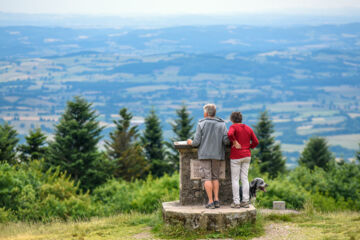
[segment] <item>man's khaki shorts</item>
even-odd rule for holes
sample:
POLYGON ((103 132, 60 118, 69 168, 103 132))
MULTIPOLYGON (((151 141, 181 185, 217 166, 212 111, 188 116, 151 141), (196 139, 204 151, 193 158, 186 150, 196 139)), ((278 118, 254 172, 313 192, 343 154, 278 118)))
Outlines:
POLYGON ((215 180, 219 179, 220 169, 220 161, 222 160, 208 159, 201 159, 200 162, 200 166, 201 180, 204 181, 208 181, 215 180))

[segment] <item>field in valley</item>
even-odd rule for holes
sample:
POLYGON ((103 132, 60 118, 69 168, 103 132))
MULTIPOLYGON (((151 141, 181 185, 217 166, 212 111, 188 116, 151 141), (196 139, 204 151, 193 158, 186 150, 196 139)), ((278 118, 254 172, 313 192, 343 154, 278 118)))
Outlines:
POLYGON ((34 27, 0 27, 1 43, 6 49, 0 56, 0 121, 9 121, 23 137, 31 128, 41 127, 50 137, 67 101, 77 94, 86 97, 100 114, 99 119, 106 128, 103 135, 107 137, 120 108, 127 107, 136 117, 136 123, 142 128, 142 121, 153 106, 162 120, 165 140, 172 136, 170 123, 175 116, 175 111, 183 102, 188 106, 195 121, 202 117, 201 107, 206 103, 213 102, 219 107, 218 115, 227 120, 232 111, 239 110, 244 113, 244 122, 250 125, 256 124, 260 111, 268 109, 275 124, 277 140, 282 143, 288 166, 293 167, 305 142, 313 135, 319 135, 327 138, 336 157, 351 160, 360 140, 360 98, 359 71, 360 63, 359 34, 360 24, 293 27, 288 28, 236 26, 179 27, 159 29, 131 29, 127 31, 119 29, 81 29, 34 27))

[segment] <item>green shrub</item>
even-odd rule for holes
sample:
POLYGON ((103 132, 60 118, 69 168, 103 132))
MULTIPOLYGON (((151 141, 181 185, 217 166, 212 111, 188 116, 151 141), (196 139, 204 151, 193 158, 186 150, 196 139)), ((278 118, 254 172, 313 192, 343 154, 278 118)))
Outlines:
POLYGON ((90 197, 89 192, 83 193, 70 177, 66 174, 51 170, 43 172, 43 161, 34 161, 26 165, 26 164, 11 166, 5 162, 0 164, 0 222, 20 220, 21 221, 51 221, 55 219, 67 220, 70 219, 87 219, 93 216, 111 215, 122 212, 127 212, 136 211, 149 213, 159 209, 161 201, 167 201, 174 200, 179 198, 179 175, 167 176, 155 179, 149 176, 144 180, 139 180, 132 182, 112 179, 95 189, 90 197))
POLYGON ((131 211, 131 203, 133 198, 134 192, 136 192, 139 184, 138 180, 133 183, 129 183, 125 181, 120 181, 112 179, 100 186, 95 189, 92 194, 92 198, 97 204, 101 209, 100 211, 105 215, 111 215, 115 213, 122 212, 127 212, 131 211))
POLYGON ((307 191, 313 193, 317 193, 324 194, 329 191, 328 173, 324 170, 320 168, 315 167, 315 170, 311 170, 303 166, 299 166, 289 173, 289 181, 293 182, 293 183, 298 185, 305 189, 307 191))
POLYGON ((322 195, 319 193, 315 193, 310 196, 310 198, 313 203, 313 205, 316 210, 325 211, 334 211, 338 209, 340 210, 340 209, 337 205, 336 200, 333 198, 328 196, 322 195))
POLYGON ((139 191, 134 197, 132 203, 132 208, 137 210, 143 212, 149 213, 154 211, 160 207, 161 202, 174 200, 179 199, 179 174, 175 174, 172 176, 164 175, 162 178, 154 179, 150 176, 149 176, 139 189, 139 191))
POLYGON ((34 161, 27 165, 10 166, 5 163, 0 164, 0 204, 7 212, 11 211, 17 220, 28 221, 50 221, 53 219, 85 219, 90 217, 96 215, 96 207, 92 204, 91 199, 88 193, 83 194, 75 183, 64 173, 60 173, 58 170, 54 172, 51 171, 43 172, 43 161, 34 161))
POLYGON ((272 201, 281 200, 286 201, 286 208, 303 209, 306 202, 311 202, 314 209, 322 211, 332 211, 349 209, 354 210, 360 210, 360 205, 355 203, 360 202, 360 169, 359 165, 347 163, 333 165, 328 171, 315 167, 313 171, 301 165, 288 173, 290 174, 280 176, 277 178, 269 181, 265 175, 265 180, 269 185, 267 194, 258 193, 257 205, 264 207, 272 207, 272 201))
POLYGON ((313 202, 316 209, 324 211, 329 211, 349 209, 356 210, 360 210, 360 205, 355 203, 360 201, 360 166, 352 163, 344 163, 342 164, 337 164, 331 167, 328 171, 318 168, 311 170, 305 167, 298 167, 289 173, 289 180, 300 187, 304 188, 308 192, 310 197, 313 202))
MULTIPOLYGON (((72 219, 87 219, 93 216, 106 216, 135 211, 145 213, 154 212, 159 209, 162 201, 170 201, 179 199, 179 175, 175 174, 171 176, 166 175, 160 178, 149 176, 144 180, 138 180, 131 182, 120 180, 112 179, 98 187, 91 193, 83 193, 75 183, 67 174, 52 170, 43 171, 43 161, 34 161, 28 164, 20 164, 12 166, 6 163, 0 163, 0 222, 15 221, 51 221, 55 219, 67 220, 72 219)), ((253 164, 249 173, 249 180, 261 176, 269 185, 267 193, 258 192, 256 205, 261 207, 272 208, 272 202, 276 200, 282 200, 286 202, 286 207, 290 209, 304 209, 309 212, 322 211, 332 211, 349 209, 354 210, 360 210, 360 169, 359 165, 346 163, 336 165, 327 171, 319 168, 312 170, 300 166, 293 170, 274 179, 269 180, 266 174, 260 175, 257 164, 253 164)))
POLYGON ((265 180, 269 185, 266 193, 258 192, 257 197, 257 202, 258 206, 269 208, 272 208, 272 202, 280 200, 286 202, 286 207, 292 209, 301 209, 306 200, 309 195, 306 190, 297 185, 293 183, 283 176, 277 178, 273 180, 265 180))
POLYGON ((15 216, 13 214, 10 210, 6 210, 3 206, 3 208, 0 208, 0 223, 3 223, 15 220, 15 216))
POLYGON ((139 211, 148 213, 153 212, 159 208, 162 201, 169 201, 179 199, 179 174, 175 174, 171 176, 166 175, 161 178, 153 178, 150 174, 146 180, 138 180, 133 182, 129 182, 113 179, 95 189, 92 195, 93 200, 101 207, 102 211, 105 215, 109 215, 121 212, 139 211))

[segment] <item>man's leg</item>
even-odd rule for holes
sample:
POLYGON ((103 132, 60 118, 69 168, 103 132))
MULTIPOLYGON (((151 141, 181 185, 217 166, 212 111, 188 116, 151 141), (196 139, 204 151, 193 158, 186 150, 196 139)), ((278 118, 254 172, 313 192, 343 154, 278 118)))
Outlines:
POLYGON ((207 203, 212 203, 213 201, 213 186, 212 181, 208 180, 207 179, 204 183, 204 187, 206 191, 208 198, 209 202, 207 203))
POLYGON ((240 204, 239 187, 240 168, 240 164, 238 159, 232 159, 234 160, 230 160, 231 170, 231 180, 232 184, 233 202, 236 204, 240 204))
POLYGON ((219 190, 219 181, 217 180, 212 180, 213 189, 214 195, 214 201, 218 201, 219 200, 218 196, 219 190))
POLYGON ((208 197, 208 203, 212 203, 213 201, 213 188, 211 179, 211 160, 201 160, 200 163, 200 168, 202 181, 204 185, 204 187, 208 197))
POLYGON ((212 181, 214 196, 214 200, 217 201, 219 200, 218 196, 219 190, 219 180, 218 182, 220 171, 220 160, 212 160, 211 163, 212 163, 211 166, 212 181))

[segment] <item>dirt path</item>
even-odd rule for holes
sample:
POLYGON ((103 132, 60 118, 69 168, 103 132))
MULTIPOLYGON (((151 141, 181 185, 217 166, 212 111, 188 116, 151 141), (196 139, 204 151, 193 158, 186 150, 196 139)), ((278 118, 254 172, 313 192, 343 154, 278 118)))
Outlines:
POLYGON ((150 231, 152 229, 149 227, 145 227, 147 228, 144 228, 143 232, 133 235, 132 237, 135 239, 143 240, 148 239, 154 239, 150 231))
POLYGON ((254 240, 279 240, 298 239, 303 239, 300 234, 301 229, 295 226, 287 224, 279 223, 272 223, 265 226, 265 233, 263 236, 256 238, 251 239, 254 240))

